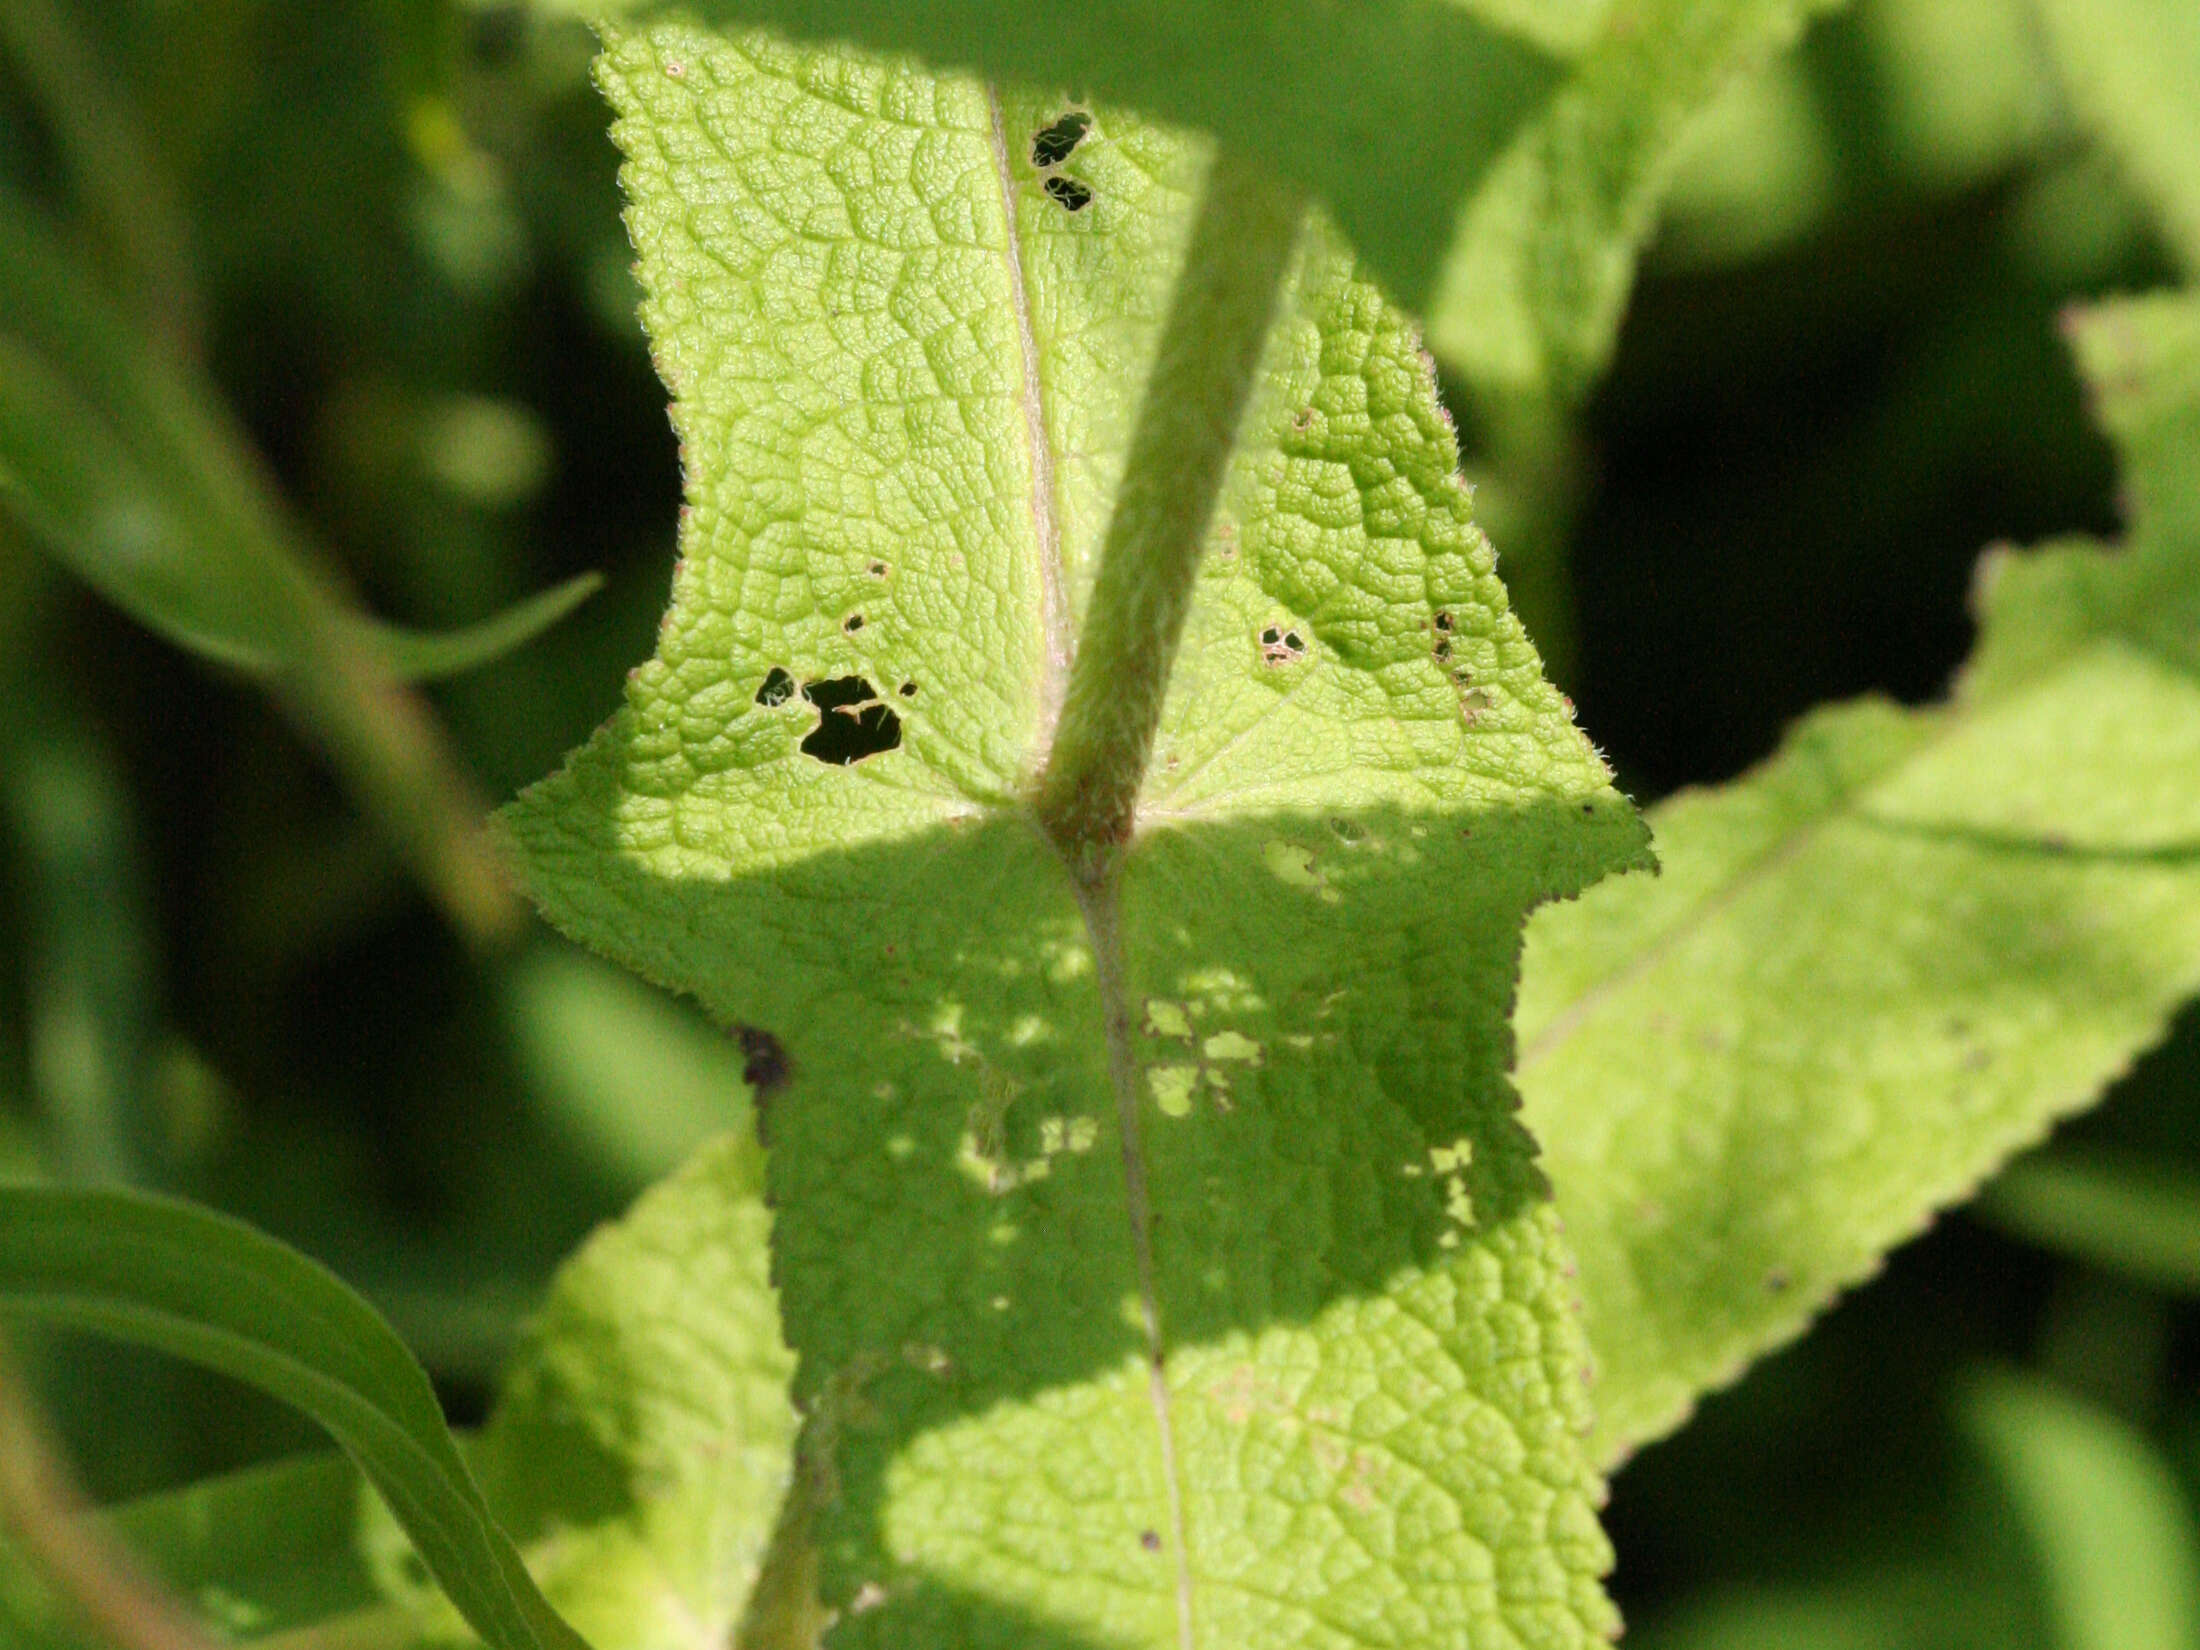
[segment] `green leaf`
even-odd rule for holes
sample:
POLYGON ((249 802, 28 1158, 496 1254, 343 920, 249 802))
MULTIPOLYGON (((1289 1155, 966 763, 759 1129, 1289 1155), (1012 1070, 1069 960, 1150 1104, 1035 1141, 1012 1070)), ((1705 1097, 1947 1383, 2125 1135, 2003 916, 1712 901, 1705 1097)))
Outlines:
POLYGON ((2059 1151, 2029 1157, 2012 1165, 1988 1187, 1979 1211, 1991 1222, 2018 1237, 2047 1246, 2169 1292, 2200 1297, 2200 1175, 2138 1154, 2059 1151))
POLYGON ((1654 811, 1663 876, 1604 888, 1532 925, 1520 1007, 1521 1087, 1577 1251, 1598 1365, 1599 1455, 1608 1461, 1676 1426, 1698 1394, 1798 1332, 1823 1304, 2063 1115, 2094 1101, 2200 983, 2200 647, 2200 299, 2183 296, 2100 307, 2075 327, 2078 356, 2124 459, 2138 510, 2127 549, 2072 544, 1988 558, 1980 582, 1981 647, 1948 706, 1914 713, 1872 701, 1807 717, 1774 760, 1731 787, 1681 795, 1654 811))
MULTIPOLYGON (((1424 305, 1446 265, 1470 253, 1464 212, 1476 186, 1520 125, 1546 102, 1563 69, 1553 54, 1579 42, 1602 7, 1599 0, 1540 6, 1527 0, 1266 0, 1255 6, 1228 1, 1092 0, 1073 6, 1032 6, 1013 0, 931 0, 925 5, 880 4, 878 0, 706 0, 681 8, 711 22, 768 24, 802 37, 854 41, 875 49, 916 54, 937 67, 976 69, 1005 82, 1076 87, 1081 94, 1207 131, 1229 147, 1259 157, 1322 198, 1388 289, 1411 308, 1424 305)), ((590 17, 646 15, 666 9, 662 0, 553 0, 590 17)))
POLYGON ((1603 11, 1600 28, 1555 99, 1517 134, 1464 215, 1458 249, 1427 301, 1429 345, 1481 400, 1576 401, 1609 360, 1633 280, 1637 255, 1655 226, 1658 206, 1694 126, 1740 76, 1793 43, 1811 15, 1832 9, 1843 0, 1620 0, 1603 11))
POLYGON ((426 1375, 366 1303, 318 1264, 234 1220, 181 1202, 139 1194, 0 1186, 0 1310, 146 1345, 251 1383, 302 1409, 330 1431, 380 1492, 457 1608, 495 1650, 586 1650, 582 1640, 544 1602, 456 1452, 426 1375))
POLYGON ((2034 1379, 2000 1374, 1982 1379, 1966 1396, 1961 1410, 1967 1429, 1995 1469, 2036 1549, 2061 1650, 2183 1650, 2200 1641, 2200 1528, 2172 1470, 2141 1437, 2121 1422, 2034 1379))
POLYGON ((2187 272, 2200 274, 2200 13, 2182 0, 2040 0, 2037 15, 2079 119, 2097 131, 2155 210, 2162 233, 2187 272))
POLYGON ((127 1503, 109 1516, 129 1550, 218 1629, 239 1639, 260 1637, 365 1609, 376 1599, 358 1544, 361 1475, 349 1460, 333 1453, 259 1466, 127 1503))
POLYGON ((691 500, 663 643, 606 729, 506 815, 524 874, 558 925, 746 1029, 768 1139, 775 1270, 807 1424, 803 1483, 779 1557, 813 1533, 836 1646, 1353 1644, 1499 1637, 1588 1646, 1613 1623, 1596 1581, 1607 1559, 1576 1437, 1585 1419, 1562 1247, 1503 1073, 1519 926, 1526 909, 1641 855, 1643 836, 1505 607, 1423 356, 1322 223, 1307 228, 1220 498, 1120 874, 1081 884, 1029 816, 1207 158, 1200 146, 1101 106, 1065 158, 1038 165, 1069 104, 841 54, 669 29, 610 37, 606 65, 658 364, 673 389, 691 500))
POLYGON ((624 1219, 594 1236, 561 1270, 473 1456, 492 1504, 529 1550, 547 1593, 600 1650, 679 1650, 730 1643, 759 1570, 793 1470, 796 1415, 787 1395, 794 1362, 783 1343, 768 1268, 769 1216, 762 1203, 759 1152, 746 1134, 719 1140, 642 1198, 624 1219))

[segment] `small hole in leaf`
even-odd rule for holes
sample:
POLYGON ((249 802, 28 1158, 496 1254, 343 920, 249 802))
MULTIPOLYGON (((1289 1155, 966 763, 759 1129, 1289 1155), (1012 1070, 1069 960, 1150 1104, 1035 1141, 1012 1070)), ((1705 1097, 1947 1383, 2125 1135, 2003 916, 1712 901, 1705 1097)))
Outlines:
POLYGON ((1158 1552, 1162 1549, 1162 1540, 1157 1531, 1150 1529, 1141 1532, 1140 1543, 1143 1549, 1149 1553, 1158 1552))
POLYGON ((1303 638, 1295 631, 1289 631, 1271 624, 1259 633, 1262 663, 1272 666, 1286 665, 1302 659, 1306 650, 1303 638))
POLYGON ((1441 632, 1450 632, 1453 628, 1454 621, 1452 615, 1447 611, 1438 611, 1434 617, 1434 624, 1436 629, 1441 632))
POLYGON ((801 742, 800 751, 823 762, 844 766, 900 746, 901 736, 900 718, 879 699, 874 687, 864 678, 851 676, 810 683, 802 689, 803 697, 819 709, 819 725, 801 742))
POLYGON ((1090 130, 1093 118, 1083 110, 1071 110, 1034 135, 1031 152, 1032 165, 1042 169, 1058 165, 1069 156, 1090 130))
POLYGON ((881 560, 873 560, 868 565, 868 571, 873 577, 882 578, 886 577, 889 571, 888 564, 881 560))
POLYGON ((1315 414, 1313 408, 1301 408, 1292 415, 1291 423, 1294 429, 1302 432, 1311 428, 1315 420, 1315 414))
POLYGON ((1448 640, 1440 639, 1434 645, 1434 655, 1439 661, 1448 660, 1451 654, 1451 646, 1448 640))
POLYGON ((1044 185, 1045 192, 1068 212, 1075 213, 1085 208, 1093 200, 1093 192, 1089 186, 1074 179, 1061 176, 1053 176, 1046 179, 1044 185))
POLYGON ((912 698, 918 694, 918 685, 913 681, 906 681, 897 689, 901 697, 912 698))
POLYGON ((774 666, 769 672, 755 695, 755 703, 769 708, 784 705, 795 693, 795 685, 791 676, 783 669, 774 666))
POLYGON ((843 621, 842 626, 844 632, 852 634, 862 629, 865 622, 863 615, 858 613, 848 615, 843 621))

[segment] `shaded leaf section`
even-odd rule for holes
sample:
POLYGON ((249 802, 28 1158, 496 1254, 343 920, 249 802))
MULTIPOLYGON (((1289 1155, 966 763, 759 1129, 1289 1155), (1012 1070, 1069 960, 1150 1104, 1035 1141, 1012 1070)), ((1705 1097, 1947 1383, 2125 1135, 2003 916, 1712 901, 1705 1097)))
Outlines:
POLYGON ((566 1261, 505 1380, 489 1424, 471 1452, 492 1505, 528 1551, 546 1592, 599 1650, 674 1650, 730 1642, 749 1598, 792 1473, 796 1416, 787 1394, 794 1363, 781 1338, 755 1142, 736 1134, 705 1147, 566 1261))
POLYGON ((1598 1365, 1599 1453, 1607 1461, 1677 1425, 1698 1394, 1798 1332, 1829 1299, 2061 1117, 2098 1099, 2200 986, 2200 551, 2200 301, 2181 296, 2101 306, 2075 324, 2074 345, 2106 426, 2122 448, 2136 512, 2126 548, 2071 544, 1989 557, 1980 577, 1981 646, 1947 706, 1915 713, 1873 701, 1810 716, 1762 770, 1722 790, 1683 794, 1654 811, 1664 875, 1610 887, 1541 917, 1532 929, 1521 1002, 1522 1089, 1578 1253, 1598 1365))
POLYGON ((301 1409, 330 1431, 380 1493, 457 1609, 495 1650, 586 1650, 583 1642, 542 1598, 457 1454, 426 1375, 370 1307, 323 1267, 239 1222, 181 1202, 138 1194, 15 1186, 0 1188, 0 1310, 142 1344, 244 1380, 301 1409))

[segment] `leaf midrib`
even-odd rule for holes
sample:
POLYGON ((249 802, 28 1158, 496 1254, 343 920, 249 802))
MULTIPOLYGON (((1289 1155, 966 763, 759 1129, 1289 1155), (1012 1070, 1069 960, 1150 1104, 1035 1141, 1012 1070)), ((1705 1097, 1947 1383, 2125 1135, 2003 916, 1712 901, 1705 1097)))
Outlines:
MULTIPOLYGON (((1083 882, 1065 853, 1061 861, 1076 898, 1092 954, 1105 1034, 1109 1082, 1117 1108, 1126 1213, 1135 1257, 1148 1386, 1169 1509, 1179 1650, 1195 1650, 1196 1640, 1184 1501, 1165 1366, 1166 1351, 1153 1256, 1151 1207, 1146 1180, 1138 1101, 1138 1062, 1132 1041, 1114 875, 1097 885, 1083 882)), ((992 151, 1003 207, 1005 268, 1021 359, 1021 398, 1030 457, 1030 506, 1041 609, 1042 663, 1036 733, 1026 766, 1027 780, 1045 773, 1066 698, 1072 647, 1053 454, 1045 414, 1044 389, 1017 217, 1018 200, 999 88, 986 84, 992 151)), ((1060 847, 1027 808, 1021 810, 1057 853, 1060 847)))

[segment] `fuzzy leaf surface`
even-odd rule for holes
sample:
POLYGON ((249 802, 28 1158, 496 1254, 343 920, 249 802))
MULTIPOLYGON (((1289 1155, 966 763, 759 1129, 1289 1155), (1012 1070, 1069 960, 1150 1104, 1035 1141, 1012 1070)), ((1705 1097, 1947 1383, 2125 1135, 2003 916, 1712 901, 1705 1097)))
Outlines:
MULTIPOLYGON (((1321 0, 1096 0, 1074 7, 1034 7, 1011 0, 933 0, 915 7, 867 0, 704 0, 681 9, 714 24, 766 24, 800 38, 846 40, 877 50, 914 53, 936 68, 972 70, 1010 82, 1064 85, 1155 118, 1181 122, 1264 159, 1323 199, 1389 291, 1414 308, 1425 303, 1446 263, 1465 251, 1463 211, 1489 167, 1524 122, 1544 106, 1564 71, 1562 55, 1590 32, 1602 0, 1359 0, 1345 7, 1321 0)), ((667 9, 662 0, 554 0, 589 17, 637 17, 667 9)))
POLYGON ((814 1534, 833 1646, 1326 1646, 1494 1639, 1588 1646, 1610 1626, 1564 1253, 1504 1075, 1519 929, 1528 908, 1642 856, 1643 835, 1508 612, 1416 340, 1320 223, 1306 232, 1211 534, 1110 921, 1097 921, 1027 813, 1207 157, 1195 142, 1113 112, 856 57, 668 27, 610 38, 602 79, 615 104, 650 328, 684 448, 690 511, 661 647, 600 735, 506 814, 516 856, 544 909, 566 930, 747 1029, 767 1139, 775 1274, 809 1428, 797 1503, 814 1534))
POLYGON ((1597 1363, 1598 1455, 1608 1461, 1676 1426, 1699 1394, 1798 1332, 1830 1299, 2060 1117, 2097 1099, 2200 987, 2200 298, 2181 296, 2103 305, 2076 324, 2073 341, 2138 506, 2126 547, 2074 543, 1989 557, 1980 580, 1981 645, 1948 705, 1919 712, 1871 701, 1812 715, 1757 773, 1719 790, 1683 794, 1653 811, 1664 874, 1608 886, 1532 925, 1520 1012, 1521 1086, 1578 1254, 1597 1363))

